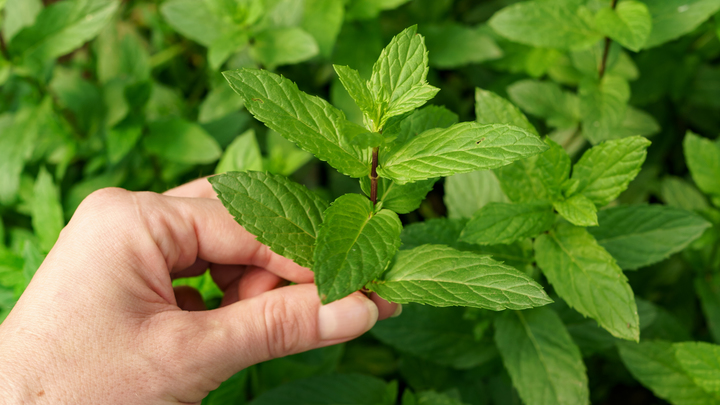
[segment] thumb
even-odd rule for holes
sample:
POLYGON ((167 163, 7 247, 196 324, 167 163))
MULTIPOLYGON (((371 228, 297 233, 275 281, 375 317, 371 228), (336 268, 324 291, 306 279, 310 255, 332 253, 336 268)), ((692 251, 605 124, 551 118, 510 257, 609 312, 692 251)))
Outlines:
POLYGON ((301 284, 271 290, 248 300, 243 300, 216 310, 205 312, 210 326, 204 332, 202 354, 199 358, 204 358, 217 372, 226 374, 226 378, 242 369, 259 362, 347 341, 362 335, 374 325, 378 318, 378 307, 359 291, 327 305, 321 305, 316 288, 313 284, 301 284))

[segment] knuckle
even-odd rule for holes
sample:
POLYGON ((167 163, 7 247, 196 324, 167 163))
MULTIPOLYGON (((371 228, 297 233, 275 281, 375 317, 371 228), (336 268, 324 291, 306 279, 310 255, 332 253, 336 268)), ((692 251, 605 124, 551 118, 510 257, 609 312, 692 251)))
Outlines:
POLYGON ((301 351, 312 344, 316 337, 314 322, 305 314, 309 311, 304 311, 300 303, 295 303, 283 297, 279 297, 276 299, 266 301, 263 310, 265 325, 268 355, 272 358, 279 357, 301 351))
POLYGON ((86 213, 91 212, 103 212, 112 209, 118 205, 127 202, 131 197, 131 192, 120 188, 103 188, 93 192, 84 199, 78 208, 78 212, 86 213))

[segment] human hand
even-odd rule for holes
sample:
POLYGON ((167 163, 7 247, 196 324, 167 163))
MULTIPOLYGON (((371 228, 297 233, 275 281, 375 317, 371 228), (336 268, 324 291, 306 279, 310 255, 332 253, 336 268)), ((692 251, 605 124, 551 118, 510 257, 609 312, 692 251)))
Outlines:
POLYGON ((388 318, 398 307, 374 296, 370 300, 360 292, 321 307, 311 271, 269 250, 235 222, 215 196, 207 180, 202 179, 161 194, 137 193, 108 188, 94 193, 82 203, 5 322, 0 327, 0 397, 18 403, 63 403, 156 404, 199 403, 211 390, 238 371, 259 362, 353 339, 370 329, 378 319, 388 318), (201 275, 207 268, 225 295, 220 309, 205 311, 199 292, 187 287, 172 288, 172 278, 201 275), (298 284, 280 287, 285 279, 298 284))

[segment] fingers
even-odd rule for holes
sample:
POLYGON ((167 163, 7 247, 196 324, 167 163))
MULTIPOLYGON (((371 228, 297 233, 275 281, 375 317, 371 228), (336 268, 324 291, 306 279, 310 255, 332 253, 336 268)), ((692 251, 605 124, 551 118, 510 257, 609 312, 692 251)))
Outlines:
POLYGON ((201 311, 206 309, 202 296, 197 290, 189 286, 179 286, 174 288, 174 292, 178 307, 186 311, 201 311))
POLYGON ((216 310, 203 313, 204 319, 194 333, 201 333, 202 347, 198 349, 198 357, 206 362, 205 366, 224 374, 219 377, 229 376, 241 369, 259 362, 346 341, 357 337, 369 330, 378 319, 378 307, 362 293, 355 293, 341 300, 321 306, 315 285, 304 284, 279 288, 216 310))
POLYGON ((399 316, 402 311, 402 305, 394 303, 389 302, 385 300, 373 292, 369 298, 375 303, 378 308, 379 316, 379 320, 383 320, 395 316, 399 316))
POLYGON ((235 279, 224 290, 225 294, 221 303, 221 307, 230 305, 240 300, 244 300, 255 297, 265 292, 272 290, 285 280, 276 275, 263 269, 249 266, 242 274, 242 276, 235 279))
POLYGON ((203 177, 180 186, 176 187, 165 192, 164 195, 177 197, 198 198, 212 198, 217 199, 217 195, 209 182, 207 177, 203 177))

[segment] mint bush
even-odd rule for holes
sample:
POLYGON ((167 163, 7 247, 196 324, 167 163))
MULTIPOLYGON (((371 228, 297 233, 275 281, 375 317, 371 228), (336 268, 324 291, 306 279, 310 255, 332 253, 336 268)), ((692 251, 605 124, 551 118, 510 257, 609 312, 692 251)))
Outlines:
MULTIPOLYGON (((623 403, 720 404, 717 382, 720 371, 720 112, 720 32, 718 0, 641 0, 478 2, 455 0, 59 0, 0 0, 0 321, 8 314, 81 200, 94 190, 110 186, 159 192, 207 174, 224 204, 242 226, 277 253, 313 270, 323 304, 361 290, 404 304, 401 316, 380 322, 360 340, 254 365, 230 378, 202 402, 206 404, 350 403, 365 404, 560 404, 623 403)), ((223 294, 207 271, 203 276, 173 281, 199 289, 210 309, 219 306, 223 294)))

